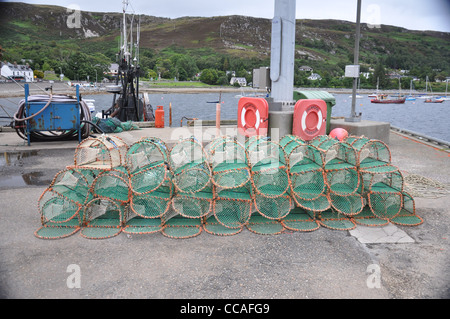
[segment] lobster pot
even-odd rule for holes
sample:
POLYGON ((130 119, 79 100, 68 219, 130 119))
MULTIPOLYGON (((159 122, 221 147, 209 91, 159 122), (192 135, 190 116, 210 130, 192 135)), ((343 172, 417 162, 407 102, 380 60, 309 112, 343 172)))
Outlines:
POLYGON ((167 237, 177 239, 185 239, 195 237, 201 234, 202 230, 202 218, 186 218, 185 216, 181 215, 171 206, 166 214, 162 215, 162 234, 167 237))
POLYGON ((275 220, 279 220, 287 216, 293 207, 293 202, 292 197, 287 194, 273 198, 274 197, 267 197, 261 194, 255 193, 254 198, 254 205, 257 212, 264 217, 268 219, 275 220))
POLYGON ((211 181, 211 170, 208 161, 207 155, 203 147, 195 138, 191 137, 191 138, 181 140, 173 146, 169 154, 169 158, 170 168, 173 174, 173 182, 178 192, 194 194, 201 191, 209 185, 211 181))
POLYGON ((315 200, 319 200, 325 196, 327 191, 323 166, 323 157, 321 152, 315 147, 306 143, 297 136, 289 135, 281 139, 280 144, 283 148, 286 154, 289 171, 291 193, 296 201, 315 200))
POLYGON ((355 229, 356 225, 352 218, 342 214, 334 209, 331 209, 318 213, 317 219, 319 224, 324 227, 335 230, 350 230, 355 229))
POLYGON ((94 197, 98 197, 102 198, 109 199, 123 203, 128 203, 130 198, 130 187, 129 176, 127 171, 125 167, 117 167, 116 169, 108 170, 103 172, 98 176, 94 180, 91 188, 94 197))
POLYGON ((400 213, 395 217, 390 220, 392 223, 405 226, 417 226, 423 223, 423 219, 416 214, 415 202, 413 196, 406 192, 403 192, 402 195, 403 204, 400 213))
POLYGON ((169 176, 169 170, 167 166, 168 160, 168 153, 167 148, 164 142, 156 138, 144 138, 130 146, 126 155, 126 165, 130 178, 130 186, 133 192, 139 194, 148 194, 159 188, 169 176))
POLYGON ((213 191, 212 187, 208 187, 203 190, 194 194, 187 193, 177 192, 176 193, 172 200, 172 206, 174 211, 179 215, 183 217, 192 219, 205 217, 207 215, 212 211, 213 191))
POLYGON ((56 175, 51 184, 50 187, 53 191, 81 205, 85 205, 91 198, 92 195, 90 191, 90 187, 91 187, 96 175, 96 171, 68 167, 57 174, 56 175))
POLYGON ((304 209, 300 207, 295 207, 281 222, 284 228, 292 231, 296 231, 309 232, 314 231, 320 228, 320 225, 317 220, 315 212, 304 209))
POLYGON ((391 153, 388 146, 383 142, 378 140, 370 139, 363 136, 359 137, 351 136, 346 139, 345 142, 353 146, 356 152, 357 162, 358 167, 362 169, 377 167, 387 165, 391 163, 391 153))
POLYGON ((349 217, 357 215, 361 213, 364 207, 364 198, 359 191, 353 194, 343 196, 332 193, 329 194, 330 198, 330 203, 332 208, 339 213, 349 217))
POLYGON ((38 202, 39 211, 41 216, 42 227, 34 234, 40 238, 59 238, 66 237, 76 232, 81 224, 84 210, 82 208, 92 197, 90 190, 91 185, 94 179, 94 174, 91 170, 87 170, 67 167, 56 175, 50 185, 40 198, 38 202))
POLYGON ((83 237, 90 239, 104 239, 116 236, 121 232, 127 213, 128 205, 124 203, 110 199, 102 198, 95 198, 86 204, 84 213, 85 219, 83 226, 80 233, 83 237))
POLYGON ((247 150, 252 176, 251 180, 256 193, 263 196, 274 198, 288 194, 290 181, 285 153, 279 144, 263 138, 259 138, 247 144, 247 150))
POLYGON ((231 189, 240 187, 244 185, 249 181, 251 177, 246 150, 244 146, 234 139, 225 136, 216 138, 207 146, 207 152, 209 156, 209 161, 212 167, 212 181, 214 185, 223 189, 231 189))
POLYGON ((123 232, 131 234, 147 234, 161 231, 163 227, 163 216, 168 213, 173 195, 174 189, 170 179, 168 179, 156 190, 148 194, 142 194, 132 193, 130 201, 129 214, 124 225, 123 232))
POLYGON ((311 144, 319 149, 323 153, 325 174, 325 181, 331 193, 342 196, 352 195, 356 193, 360 185, 360 180, 357 167, 356 151, 350 144, 333 139, 328 136, 319 136, 311 141, 311 144))
POLYGON ((75 151, 74 164, 78 167, 98 169, 113 169, 113 168, 125 165, 125 157, 128 147, 126 143, 121 139, 119 137, 103 135, 97 138, 88 138, 82 141, 77 147, 75 151))
POLYGON ((374 215, 372 211, 368 205, 366 205, 360 213, 353 217, 354 222, 357 224, 370 227, 378 227, 385 226, 389 224, 389 221, 384 219, 379 218, 375 215, 374 215))
POLYGON ((242 187, 229 190, 231 189, 216 189, 215 196, 213 203, 213 213, 217 222, 226 228, 232 229, 239 232, 248 222, 252 212, 252 191, 251 182, 242 187))
POLYGON ((257 212, 251 215, 251 217, 245 227, 250 231, 256 234, 263 235, 274 235, 282 233, 284 229, 284 227, 280 220, 276 220, 270 219, 261 214, 257 212))
POLYGON ((47 188, 40 197, 38 201, 38 208, 42 226, 34 233, 36 237, 43 239, 55 239, 67 237, 77 232, 80 228, 82 223, 83 205, 70 199, 49 188, 47 188))
POLYGON ((398 215, 403 205, 403 177, 400 171, 395 167, 391 165, 379 167, 363 170, 361 173, 363 179, 364 191, 367 197, 369 207, 374 215, 381 219, 390 220, 398 215))

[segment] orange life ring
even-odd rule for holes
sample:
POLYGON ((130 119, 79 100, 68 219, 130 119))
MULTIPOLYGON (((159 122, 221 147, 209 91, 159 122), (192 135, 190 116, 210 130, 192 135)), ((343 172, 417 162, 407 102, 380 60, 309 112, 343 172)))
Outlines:
POLYGON ((307 141, 311 140, 317 136, 321 135, 325 135, 326 131, 326 126, 327 108, 326 103, 322 100, 300 100, 296 103, 294 111, 293 128, 293 135, 300 136, 303 140, 307 141))
POLYGON ((267 134, 268 121, 267 123, 268 115, 268 104, 266 100, 262 98, 252 98, 244 97, 239 100, 238 111, 238 130, 241 134, 246 136, 263 135, 267 134))

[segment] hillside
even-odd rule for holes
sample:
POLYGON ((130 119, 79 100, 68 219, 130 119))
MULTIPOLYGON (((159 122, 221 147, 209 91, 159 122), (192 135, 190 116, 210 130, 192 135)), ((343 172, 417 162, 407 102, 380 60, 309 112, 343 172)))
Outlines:
MULTIPOLYGON (((61 68, 68 75, 75 67, 69 63, 73 56, 82 53, 88 55, 94 65, 105 64, 114 62, 120 36, 121 13, 81 12, 79 27, 68 27, 72 12, 63 7, 25 4, 21 3, 0 3, 1 12, 0 44, 3 48, 4 59, 13 60, 30 59, 41 67, 46 61, 54 69, 61 68)), ((248 68, 269 64, 270 52, 271 21, 267 19, 239 16, 225 16, 208 18, 196 17, 187 17, 172 19, 141 15, 141 48, 143 68, 149 71, 162 64, 161 60, 169 58, 174 65, 173 54, 189 55, 200 70, 206 67, 222 69, 230 64, 235 67, 248 68)), ((380 62, 385 68, 414 70, 415 75, 423 76, 450 75, 450 33, 427 31, 411 31, 403 28, 383 25, 379 28, 370 28, 363 23, 362 31, 360 60, 363 68, 375 67, 380 62)), ((330 76, 337 76, 343 73, 344 65, 353 63, 353 53, 355 25, 349 22, 334 20, 298 20, 296 31, 296 66, 305 64, 330 76)))

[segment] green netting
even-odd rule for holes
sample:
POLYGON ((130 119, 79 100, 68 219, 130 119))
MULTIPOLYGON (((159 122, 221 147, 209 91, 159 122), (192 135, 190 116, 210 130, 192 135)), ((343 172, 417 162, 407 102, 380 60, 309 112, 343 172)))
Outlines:
POLYGON ((166 179, 171 178, 170 172, 167 166, 168 162, 168 152, 166 144, 158 139, 145 138, 131 145, 126 155, 126 164, 130 177, 130 184, 131 188, 134 193, 143 194, 151 193, 164 183, 166 179))
POLYGON ((403 181, 403 176, 398 168, 387 163, 386 165, 377 167, 361 169, 360 173, 363 181, 364 191, 367 195, 368 205, 375 216, 381 219, 390 220, 399 214, 403 204, 402 194, 404 182, 403 181))
POLYGON ((247 229, 254 233, 262 235, 274 235, 279 234, 283 232, 284 228, 281 221, 277 220, 269 219, 263 216, 258 213, 255 213, 251 215, 250 219, 246 225, 247 229))
POLYGON ((225 189, 242 187, 240 186, 247 184, 251 177, 246 150, 243 145, 234 139, 226 136, 222 136, 214 139, 208 146, 209 161, 212 167, 212 182, 218 187, 225 189))
POLYGON ((356 225, 351 218, 349 218, 344 215, 332 210, 327 210, 329 211, 321 212, 319 215, 318 222, 324 227, 336 230, 349 230, 353 229, 357 226, 356 225))
POLYGON ((354 218, 353 219, 357 224, 365 226, 374 227, 378 227, 385 226, 389 224, 389 221, 385 220, 386 219, 381 219, 374 215, 373 213, 368 206, 365 206, 361 212, 357 215, 352 217, 354 218))
POLYGON ((320 151, 315 147, 306 143, 296 136, 288 135, 281 139, 280 144, 284 151, 287 158, 290 177, 291 191, 297 197, 306 200, 312 200, 317 199, 326 192, 326 186, 323 165, 323 157, 320 151))
POLYGON ((416 214, 415 202, 413 197, 408 193, 404 192, 402 193, 403 203, 402 208, 399 214, 395 217, 390 220, 392 223, 400 225, 409 226, 417 226, 423 223, 423 219, 416 214))
POLYGON ((313 231, 321 225, 328 228, 346 230, 354 228, 356 223, 368 226, 384 226, 390 221, 400 225, 420 225, 424 220, 416 214, 413 196, 403 191, 403 176, 398 168, 390 164, 390 151, 384 143, 362 137, 348 137, 344 143, 322 135, 309 143, 289 134, 275 144, 266 137, 255 136, 247 139, 244 146, 231 137, 217 137, 205 148, 193 137, 178 141, 169 153, 164 142, 157 138, 144 138, 129 147, 121 139, 103 136, 99 139, 86 139, 76 148, 75 165, 58 173, 39 199, 38 206, 42 226, 34 232, 37 238, 52 239, 67 237, 79 231, 83 237, 95 239, 117 236, 122 230, 129 234, 149 234, 161 231, 164 236, 175 238, 189 238, 199 235, 203 229, 210 234, 228 236, 241 232, 244 226, 256 234, 279 234, 285 229, 296 231, 313 231))
POLYGON ((177 239, 185 239, 194 237, 199 235, 202 231, 202 223, 200 218, 195 218, 195 219, 183 217, 179 215, 178 216, 174 216, 169 219, 164 221, 164 226, 162 230, 162 234, 167 237, 177 239))
POLYGON ((292 196, 295 202, 296 206, 297 206, 309 211, 320 212, 328 210, 331 206, 331 202, 329 192, 327 192, 312 200, 308 200, 301 198, 296 195, 296 193, 292 193, 292 196))
POLYGON ((239 188, 228 190, 216 190, 216 197, 213 202, 213 212, 217 221, 225 227, 235 229, 239 229, 247 223, 251 215, 252 205, 252 194, 251 185, 249 184, 239 188))
POLYGON ((360 177, 358 173, 357 159, 356 150, 349 144, 345 142, 341 142, 328 136, 319 136, 311 141, 311 145, 315 146, 323 153, 325 174, 325 181, 331 193, 343 196, 351 195, 357 192, 360 185, 360 177))
POLYGON ((38 201, 38 210, 40 214, 42 226, 49 224, 56 225, 60 225, 70 223, 71 225, 74 221, 76 225, 80 225, 83 217, 83 208, 82 204, 76 202, 54 191, 50 188, 47 188, 40 197, 38 201))
POLYGON ((131 194, 130 207, 131 212, 143 218, 160 218, 166 213, 167 213, 170 207, 173 193, 173 189, 169 187, 165 186, 160 186, 157 190, 149 194, 131 194))
POLYGON ((172 207, 176 213, 187 218, 199 218, 203 217, 207 215, 212 211, 213 193, 213 188, 207 187, 201 191, 194 194, 185 193, 179 192, 176 193, 172 200, 172 207))
POLYGON ((212 215, 205 218, 203 225, 203 228, 207 233, 220 236, 230 236, 235 235, 239 233, 243 230, 243 226, 239 228, 231 228, 223 226, 216 218, 214 215, 212 215))
POLYGON ((375 216, 381 219, 390 220, 394 218, 399 214, 402 207, 402 193, 398 192, 394 193, 369 192, 367 196, 368 196, 368 205, 375 216))
POLYGON ((184 139, 175 144, 171 150, 169 156, 170 168, 173 173, 173 182, 178 191, 185 193, 189 193, 193 194, 202 190, 210 184, 211 178, 211 168, 210 168, 207 155, 202 145, 193 137, 184 139))
POLYGON ((83 237, 91 239, 104 239, 116 236, 122 231, 122 227, 126 220, 128 207, 121 202, 103 198, 95 198, 85 205, 85 219, 80 233, 83 237))
POLYGON ((159 188, 170 175, 170 173, 164 163, 151 167, 147 167, 144 169, 131 175, 130 176, 130 185, 132 193, 141 194, 148 194, 154 191, 159 188))
POLYGON ((67 168, 57 174, 51 183, 50 188, 57 193, 83 206, 90 198, 90 188, 93 181, 93 176, 90 170, 85 171, 73 168, 67 168))
POLYGON ((403 191, 404 182, 403 175, 397 167, 390 165, 384 165, 386 166, 372 168, 368 169, 360 170, 361 177, 363 181, 364 188, 364 192, 384 192, 397 193, 403 191))
POLYGON ((309 232, 314 231, 320 228, 320 224, 318 222, 315 217, 315 213, 313 212, 307 211, 300 207, 296 207, 281 221, 282 225, 287 229, 292 231, 296 231, 309 232))
POLYGON ((280 144, 270 141, 264 138, 257 138, 255 139, 248 139, 254 142, 247 142, 247 151, 251 169, 252 179, 251 179, 255 192, 263 196, 274 198, 288 194, 290 183, 286 157, 284 151, 280 145, 280 144))
POLYGON ((135 216, 128 220, 124 226, 122 231, 129 234, 149 234, 159 232, 163 229, 162 220, 159 218, 150 219, 148 218, 144 218, 139 216, 135 216))
POLYGON ((257 193, 254 196, 254 203, 256 211, 261 215, 269 219, 275 220, 279 220, 283 218, 289 214, 293 205, 293 201, 291 196, 285 195, 273 198, 264 196, 257 193))
POLYGON ((98 126, 104 133, 120 133, 124 131, 137 130, 141 129, 132 121, 122 122, 118 119, 113 117, 106 118, 106 119, 96 117, 92 117, 92 122, 98 126))
POLYGON ((350 195, 343 196, 337 195, 333 193, 330 193, 331 206, 338 212, 347 216, 352 216, 357 215, 361 212, 364 207, 363 195, 357 193, 350 195))
POLYGON ((383 142, 378 140, 370 139, 363 136, 359 137, 351 136, 346 139, 346 142, 353 146, 355 148, 357 156, 357 163, 360 168, 368 168, 381 166, 386 165, 391 163, 391 154, 388 146, 383 142))
POLYGON ((121 166, 114 169, 105 171, 95 178, 92 185, 92 192, 94 196, 113 200, 125 203, 129 202, 131 190, 129 176, 126 168, 121 166))

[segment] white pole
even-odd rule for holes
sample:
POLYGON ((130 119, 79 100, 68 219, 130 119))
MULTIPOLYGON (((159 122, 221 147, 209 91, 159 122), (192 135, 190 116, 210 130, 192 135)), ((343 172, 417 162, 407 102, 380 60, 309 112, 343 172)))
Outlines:
POLYGON ((295 48, 296 0, 275 0, 275 7, 274 18, 272 22, 272 36, 271 63, 272 97, 275 102, 287 102, 289 103, 293 101, 294 71, 295 48))

